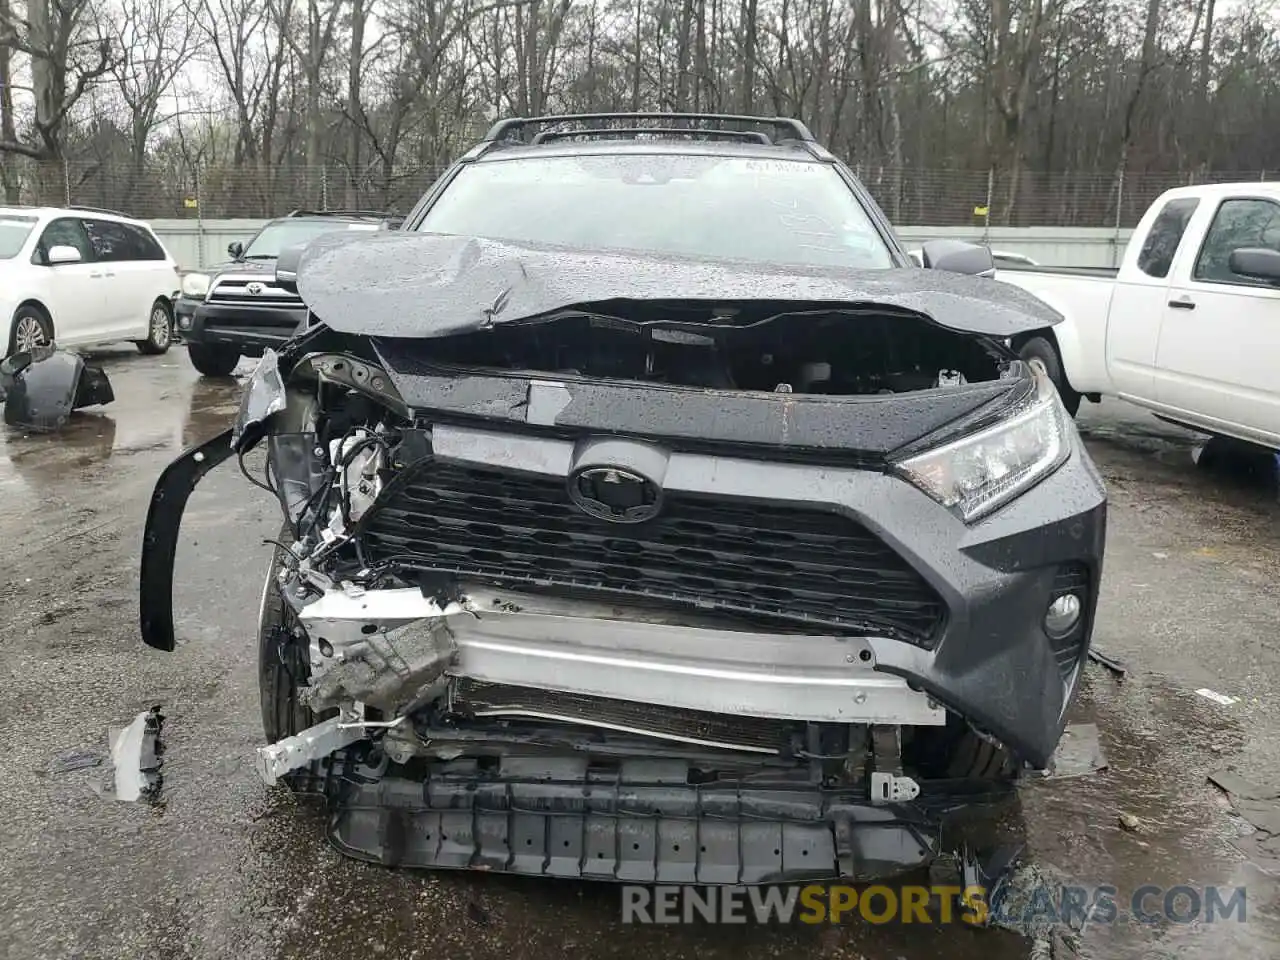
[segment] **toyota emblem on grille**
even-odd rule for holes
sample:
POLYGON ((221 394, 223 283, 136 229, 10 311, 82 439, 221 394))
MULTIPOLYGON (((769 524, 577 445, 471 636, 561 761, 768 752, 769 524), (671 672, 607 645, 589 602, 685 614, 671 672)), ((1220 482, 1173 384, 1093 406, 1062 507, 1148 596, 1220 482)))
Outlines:
POLYGON ((256 296, 261 294, 264 290, 264 285, 260 282, 254 281, 246 284, 246 292, 250 295, 256 296))
POLYGON ((659 513, 661 505, 661 491, 657 484, 640 475, 621 468, 608 466, 584 468, 569 478, 569 494, 574 503, 584 512, 593 517, 616 523, 637 523, 652 519, 659 513))

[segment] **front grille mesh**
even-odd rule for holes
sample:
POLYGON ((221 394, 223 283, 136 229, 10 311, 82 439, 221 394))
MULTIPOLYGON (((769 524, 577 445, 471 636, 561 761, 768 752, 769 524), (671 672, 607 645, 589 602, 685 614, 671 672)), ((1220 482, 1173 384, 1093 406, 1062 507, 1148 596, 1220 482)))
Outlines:
POLYGON ((532 588, 562 595, 583 595, 728 614, 782 631, 888 635, 928 647, 934 642, 945 613, 941 600, 923 578, 883 541, 848 518, 825 511, 668 493, 661 516, 643 524, 621 525, 588 517, 571 502, 562 479, 466 468, 430 461, 422 464, 368 516, 362 541, 366 562, 419 570, 445 572, 504 586, 532 588))
POLYGON ((207 296, 206 301, 213 304, 242 306, 265 309, 296 309, 302 306, 302 300, 298 295, 286 290, 270 280, 225 279, 216 283, 207 296), (260 292, 251 294, 248 288, 252 283, 260 292))

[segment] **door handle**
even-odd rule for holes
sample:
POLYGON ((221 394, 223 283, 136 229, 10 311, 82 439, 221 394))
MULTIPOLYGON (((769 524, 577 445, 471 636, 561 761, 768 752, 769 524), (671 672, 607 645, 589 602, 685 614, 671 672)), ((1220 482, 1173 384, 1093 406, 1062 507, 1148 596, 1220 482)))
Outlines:
POLYGON ((90 278, 103 278, 104 274, 100 272, 91 272, 89 275, 90 278))
POLYGON ((1178 300, 1172 300, 1168 301, 1168 306, 1175 309, 1194 310, 1196 306, 1194 302, 1188 299, 1180 299, 1178 300))
POLYGON ((108 272, 102 275, 106 277, 110 278, 115 276, 116 275, 112 272, 108 272))

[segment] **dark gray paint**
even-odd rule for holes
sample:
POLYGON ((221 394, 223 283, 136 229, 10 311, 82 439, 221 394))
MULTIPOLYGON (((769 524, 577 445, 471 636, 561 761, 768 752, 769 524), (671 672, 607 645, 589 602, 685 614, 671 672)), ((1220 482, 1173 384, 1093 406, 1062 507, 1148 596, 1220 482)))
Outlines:
POLYGON ((1028 292, 997 281, 911 267, 866 271, 710 261, 652 254, 574 250, 437 234, 391 233, 373 236, 325 235, 314 240, 302 255, 298 276, 298 291, 316 316, 335 331, 386 337, 442 337, 539 317, 570 307, 621 301, 704 301, 710 305, 741 301, 771 301, 819 306, 877 305, 909 310, 950 329, 1003 338, 1055 324, 1062 317, 1028 292))
POLYGON ((577 432, 590 431, 657 438, 676 445, 762 447, 774 457, 789 451, 826 451, 844 458, 856 454, 879 458, 922 437, 947 429, 974 429, 1026 394, 1031 382, 1027 376, 905 394, 850 397, 674 388, 656 384, 524 375, 448 374, 433 368, 423 344, 409 340, 373 340, 380 361, 408 408, 432 420, 481 418, 577 432))

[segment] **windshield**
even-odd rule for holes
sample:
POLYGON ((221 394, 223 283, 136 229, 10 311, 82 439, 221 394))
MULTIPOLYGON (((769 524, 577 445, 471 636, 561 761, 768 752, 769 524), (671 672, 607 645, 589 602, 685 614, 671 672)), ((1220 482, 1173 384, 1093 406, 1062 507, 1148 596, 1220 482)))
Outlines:
POLYGON ((36 222, 36 218, 0 213, 0 259, 10 259, 18 255, 36 222))
POLYGON ((883 269, 894 266, 890 250, 847 183, 828 164, 768 158, 657 154, 524 158, 467 165, 447 187, 417 229, 428 232, 594 249, 617 249, 789 265, 883 269))
POLYGON ((305 244, 323 234, 346 230, 373 232, 380 229, 380 225, 375 223, 362 223, 334 220, 300 220, 296 221, 283 221, 269 224, 256 235, 241 255, 246 259, 277 259, 282 250, 305 244))

